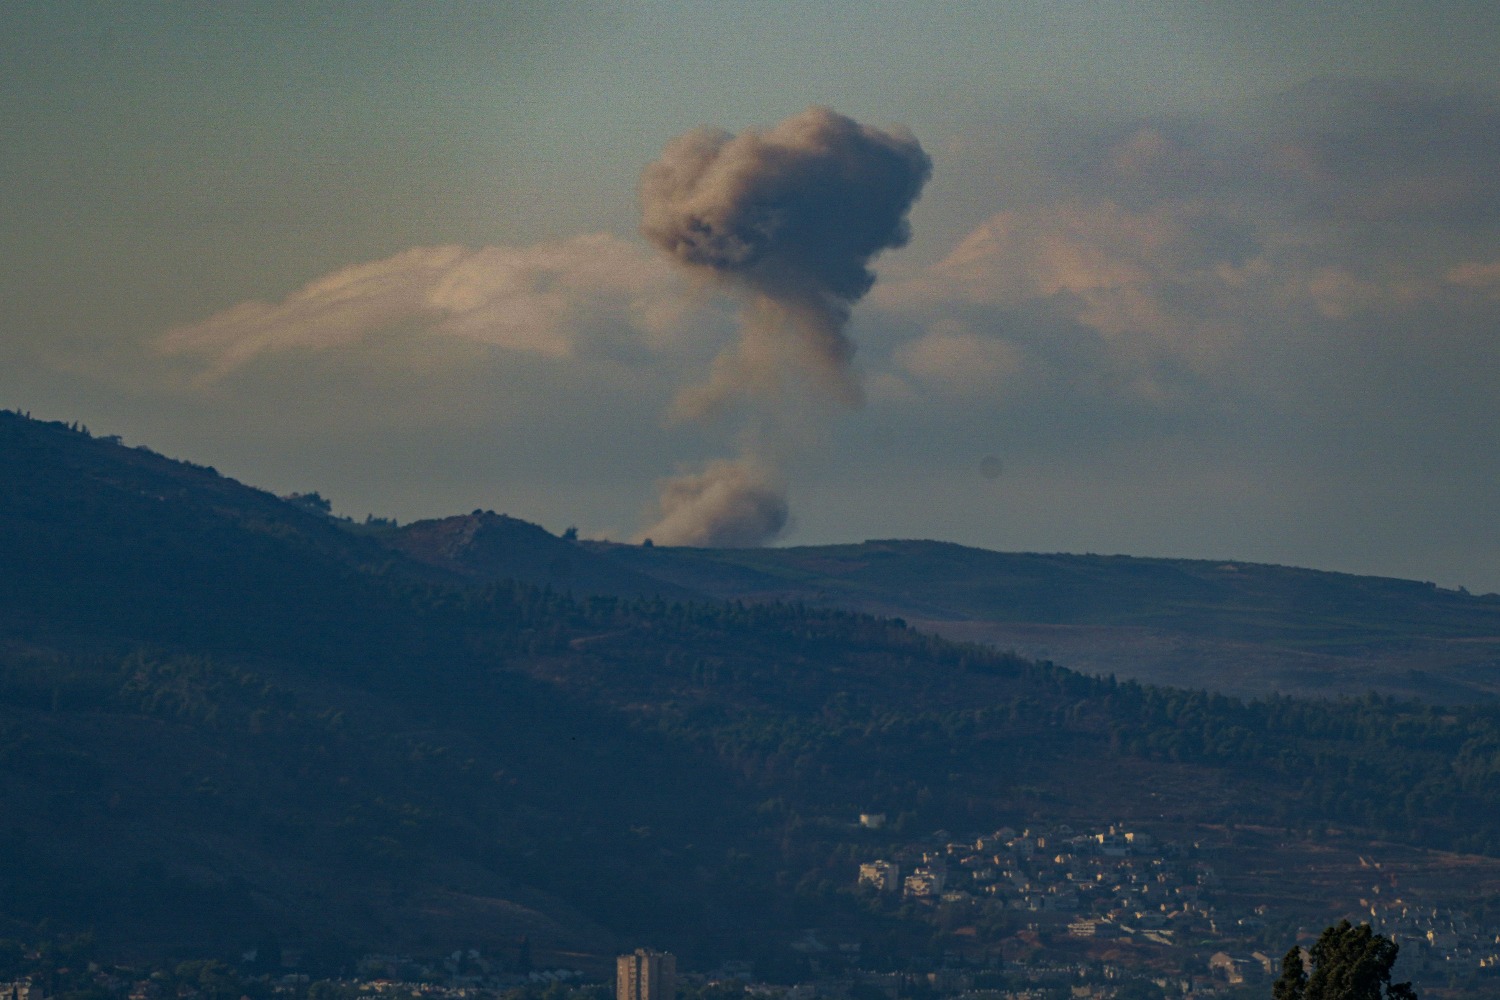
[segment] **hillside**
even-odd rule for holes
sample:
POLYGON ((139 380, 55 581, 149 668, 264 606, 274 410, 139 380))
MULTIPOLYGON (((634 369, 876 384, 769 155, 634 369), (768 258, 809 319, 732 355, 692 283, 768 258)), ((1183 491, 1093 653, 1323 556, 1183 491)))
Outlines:
POLYGON ((621 597, 660 597, 670 600, 701 599, 707 595, 636 572, 573 542, 552 535, 541 527, 503 514, 476 510, 471 514, 421 521, 374 533, 384 545, 414 560, 472 582, 517 581, 582 596, 603 594, 621 597))
POLYGON ((191 465, 56 426, 0 413, 0 753, 6 850, 0 863, 0 897, 13 930, 39 923, 96 928, 119 947, 221 947, 269 934, 334 955, 358 942, 411 947, 429 937, 510 941, 524 933, 545 947, 613 947, 602 921, 662 908, 686 890, 663 875, 686 805, 670 788, 690 788, 728 823, 738 814, 718 767, 634 734, 627 723, 501 665, 506 658, 565 643, 565 611, 549 609, 548 598, 504 588, 461 592, 428 565, 404 559, 324 517, 191 465), (589 889, 585 916, 568 899, 623 828, 660 829, 635 840, 641 856, 607 885, 589 889))
POLYGON ((1443 703, 1491 701, 1500 696, 1500 595, 1473 596, 1424 583, 1257 564, 1108 556, 994 552, 929 541, 872 541, 861 544, 750 550, 677 549, 586 543, 590 550, 636 572, 722 599, 799 601, 903 618, 914 625, 958 640, 980 642, 1091 673, 1253 697, 1281 693, 1316 697, 1357 696, 1371 690, 1443 703))
POLYGON ((272 939, 334 966, 358 950, 512 948, 520 935, 575 965, 646 940, 676 949, 688 963, 783 956, 802 927, 846 927, 921 953, 944 945, 901 914, 874 914, 848 890, 857 860, 937 830, 994 829, 1003 823, 1125 821, 1191 831, 1205 824, 1251 823, 1436 848, 1500 854, 1500 712, 1481 707, 1441 710, 1379 698, 1331 705, 1282 699, 1254 703, 1097 678, 921 633, 901 623, 809 604, 572 597, 406 556, 341 523, 193 466, 55 425, 0 413, 0 937, 92 929, 106 948, 143 954, 230 953, 272 939), (881 835, 850 827, 859 811, 886 811, 894 820, 881 835))

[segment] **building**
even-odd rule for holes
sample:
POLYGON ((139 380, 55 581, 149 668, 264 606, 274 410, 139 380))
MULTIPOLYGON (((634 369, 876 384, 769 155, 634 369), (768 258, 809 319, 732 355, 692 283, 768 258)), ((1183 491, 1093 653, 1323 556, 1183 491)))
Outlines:
POLYGON ((898 864, 883 860, 878 860, 860 865, 858 884, 871 886, 881 892, 894 893, 901 884, 900 869, 898 864))
POLYGON ((1068 924, 1068 932, 1072 937, 1089 938, 1116 938, 1120 936, 1120 928, 1115 924, 1108 920, 1086 918, 1068 924))
POLYGON ((675 956, 670 953, 652 951, 647 949, 637 949, 634 953, 619 956, 617 960, 617 1000, 675 1000, 676 968, 675 956))
POLYGON ((1209 961, 1209 973, 1221 976, 1231 985, 1238 985, 1244 983, 1246 979, 1264 970, 1264 964, 1255 959, 1231 955, 1222 951, 1214 954, 1209 961))
POLYGON ((904 895, 911 898, 935 898, 941 895, 945 885, 945 870, 939 866, 919 867, 903 881, 904 895))

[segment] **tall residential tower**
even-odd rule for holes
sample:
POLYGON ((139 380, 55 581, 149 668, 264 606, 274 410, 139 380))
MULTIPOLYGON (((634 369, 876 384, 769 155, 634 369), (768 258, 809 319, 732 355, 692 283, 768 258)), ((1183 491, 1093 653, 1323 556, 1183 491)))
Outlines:
POLYGON ((675 994, 676 964, 674 954, 638 948, 633 954, 619 956, 617 960, 617 1000, 674 1000, 675 994))

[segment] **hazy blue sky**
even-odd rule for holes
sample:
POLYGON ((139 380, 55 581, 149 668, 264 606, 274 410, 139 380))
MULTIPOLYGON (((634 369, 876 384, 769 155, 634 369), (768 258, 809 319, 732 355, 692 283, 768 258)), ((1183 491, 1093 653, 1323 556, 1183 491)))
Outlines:
POLYGON ((623 539, 650 523, 659 482, 747 447, 771 453, 793 510, 786 543, 929 536, 996 548, 1274 561, 1500 591, 1500 11, 1490 3, 1337 2, 679 3, 137 3, 6 3, 0 17, 0 405, 87 424, 279 492, 320 489, 342 513, 421 517, 484 508, 623 539), (906 245, 876 259, 879 282, 852 314, 863 406, 820 403, 812 391, 690 422, 668 416, 736 335, 736 302, 694 284, 638 235, 640 174, 673 138, 698 126, 767 129, 813 104, 917 137, 934 163, 906 245))

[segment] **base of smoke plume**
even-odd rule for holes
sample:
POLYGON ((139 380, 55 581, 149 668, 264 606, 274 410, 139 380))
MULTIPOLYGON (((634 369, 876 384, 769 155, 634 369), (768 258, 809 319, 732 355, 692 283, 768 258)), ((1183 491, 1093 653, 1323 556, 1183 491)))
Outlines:
POLYGON ((714 461, 700 472, 683 474, 663 482, 658 501, 658 519, 635 539, 668 545, 710 547, 752 547, 770 543, 786 529, 790 515, 786 487, 778 475, 754 457, 714 461))

